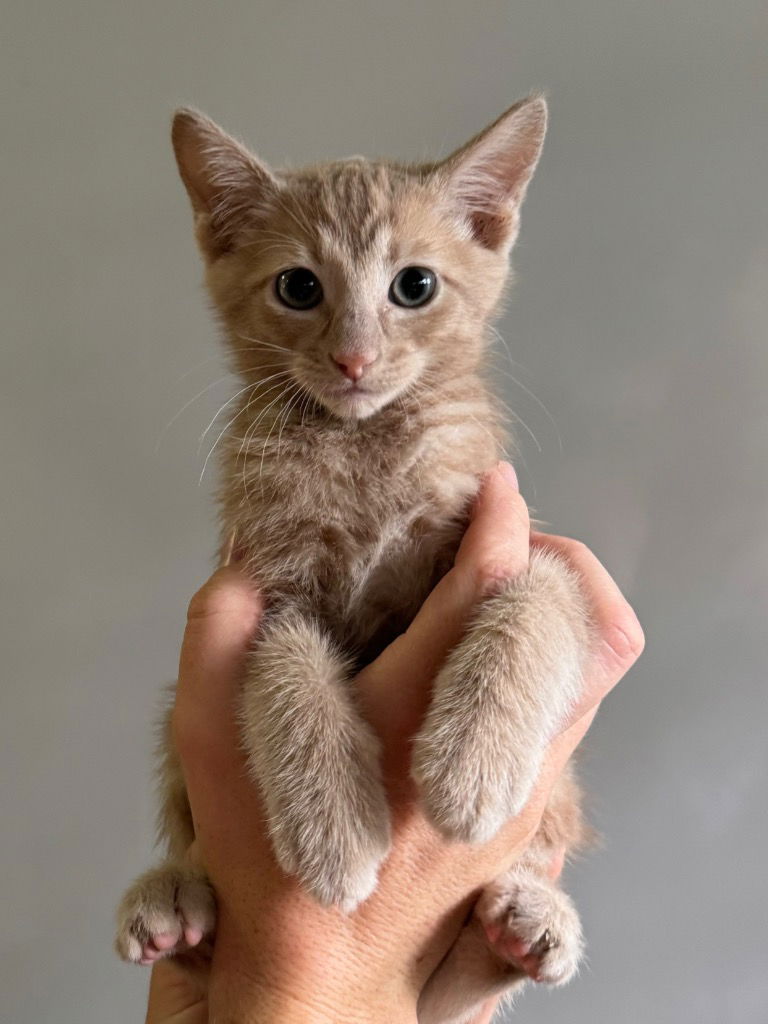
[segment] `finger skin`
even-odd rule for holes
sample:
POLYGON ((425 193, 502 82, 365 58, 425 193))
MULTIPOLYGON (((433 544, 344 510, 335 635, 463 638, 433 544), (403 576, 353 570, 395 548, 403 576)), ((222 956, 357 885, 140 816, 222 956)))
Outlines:
POLYGON ((177 965, 171 960, 165 959, 157 963, 152 970, 146 1024, 208 1024, 208 1011, 207 1000, 201 992, 192 974, 177 965))
POLYGON ((264 606, 252 582, 234 567, 229 566, 216 571, 201 589, 194 595, 189 604, 185 634, 180 657, 178 699, 191 708, 196 704, 207 713, 213 711, 217 695, 213 691, 220 685, 231 685, 238 676, 245 649, 256 630, 264 606))
POLYGON ((633 665, 643 651, 645 641, 643 632, 635 613, 606 569, 586 545, 573 539, 533 531, 531 535, 531 547, 549 550, 561 556, 579 576, 582 589, 590 614, 594 641, 592 655, 585 674, 585 688, 582 698, 570 717, 572 721, 605 697, 608 693, 633 665))
POLYGON ((218 569, 191 600, 180 658, 179 674, 172 723, 174 741, 181 757, 194 819, 234 840, 241 826, 242 807, 255 803, 255 789, 246 776, 239 731, 234 712, 246 657, 263 611, 263 601, 252 583, 233 566, 218 569))

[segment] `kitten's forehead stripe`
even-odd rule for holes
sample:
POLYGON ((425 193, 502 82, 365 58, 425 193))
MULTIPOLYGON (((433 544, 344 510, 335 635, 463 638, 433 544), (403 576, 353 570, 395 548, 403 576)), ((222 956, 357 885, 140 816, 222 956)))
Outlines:
POLYGON ((388 233, 407 177, 405 169, 392 165, 371 163, 358 157, 324 167, 322 174, 300 178, 296 183, 296 199, 302 206, 302 212, 324 240, 343 250, 354 260, 364 259, 374 253, 388 233))

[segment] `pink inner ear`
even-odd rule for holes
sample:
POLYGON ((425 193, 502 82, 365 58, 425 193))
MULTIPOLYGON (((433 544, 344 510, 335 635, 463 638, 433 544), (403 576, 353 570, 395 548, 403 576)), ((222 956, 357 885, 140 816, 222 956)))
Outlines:
POLYGON ((470 217, 473 233, 477 240, 485 247, 494 250, 511 243, 517 217, 501 209, 497 215, 483 211, 474 212, 470 217))
POLYGON ((172 132, 172 140, 180 173, 196 213, 205 215, 198 223, 198 241, 207 259, 212 260, 231 249, 245 219, 259 210, 276 186, 275 180, 268 168, 211 120, 196 111, 182 110, 175 115, 172 132))

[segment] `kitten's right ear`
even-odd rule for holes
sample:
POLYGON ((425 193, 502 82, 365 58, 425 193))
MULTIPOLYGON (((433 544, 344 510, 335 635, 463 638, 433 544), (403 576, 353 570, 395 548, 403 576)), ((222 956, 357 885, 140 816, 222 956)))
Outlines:
POLYGON ((172 142, 180 174, 192 203, 198 240, 205 257, 212 261, 232 249, 242 229, 255 223, 279 188, 278 182, 267 167, 205 115, 190 109, 180 109, 175 114, 172 127, 172 142))

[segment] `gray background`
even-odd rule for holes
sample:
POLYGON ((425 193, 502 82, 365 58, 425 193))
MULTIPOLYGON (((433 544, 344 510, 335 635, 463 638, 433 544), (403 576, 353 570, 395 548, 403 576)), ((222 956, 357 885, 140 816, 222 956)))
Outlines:
POLYGON ((201 290, 186 198, 175 175, 167 135, 170 112, 179 102, 199 105, 279 164, 358 152, 408 158, 449 151, 533 86, 549 90, 553 120, 544 158, 525 209, 516 294, 502 328, 516 363, 511 371, 546 404, 562 435, 526 391, 500 376, 505 395, 539 441, 522 432, 522 489, 544 519, 593 545, 638 609, 650 642, 641 663, 607 702, 587 744, 586 773, 605 847, 569 871, 589 936, 590 966, 570 989, 527 994, 517 1016, 525 1021, 751 1024, 768 1020, 765 941, 766 749, 765 687, 767 302, 765 16, 760 2, 734 1, 422 2, 68 2, 13 3, 3 16, 1 429, 3 553, 2 823, 1 1016, 14 1024, 91 1024, 142 1020, 146 974, 119 964, 111 953, 112 907, 125 882, 149 861, 153 807, 149 783, 150 725, 160 682, 173 676, 187 598, 208 573, 214 533, 209 474, 200 489, 197 439, 232 384, 222 380, 160 432, 187 400, 224 373, 201 290))

